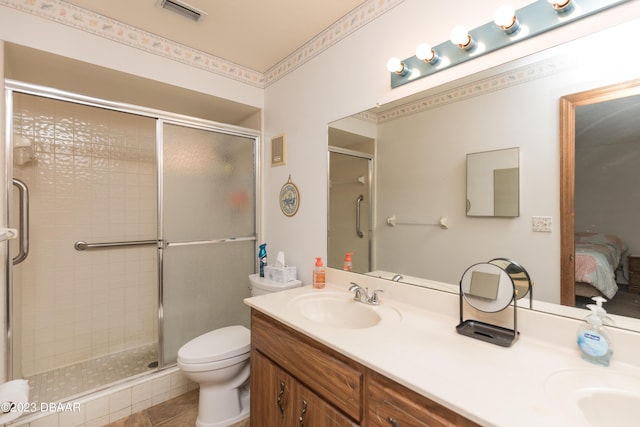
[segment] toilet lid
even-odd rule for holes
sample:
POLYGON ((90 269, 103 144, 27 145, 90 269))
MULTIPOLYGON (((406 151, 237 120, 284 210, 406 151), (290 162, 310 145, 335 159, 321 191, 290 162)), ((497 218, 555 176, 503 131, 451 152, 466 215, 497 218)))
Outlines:
POLYGON ((239 325, 235 325, 214 330, 197 337, 188 342, 179 349, 178 354, 178 358, 181 362, 188 363, 206 363, 225 359, 237 356, 246 353, 250 352, 250 331, 246 327, 239 325))

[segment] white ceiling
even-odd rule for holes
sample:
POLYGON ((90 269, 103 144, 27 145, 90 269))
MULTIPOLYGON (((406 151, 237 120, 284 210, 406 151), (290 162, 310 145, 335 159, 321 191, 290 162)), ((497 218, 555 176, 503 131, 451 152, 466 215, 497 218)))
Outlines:
POLYGON ((71 4, 196 49, 231 62, 263 73, 354 9, 365 1, 359 0, 183 0, 188 4, 208 14, 196 22, 159 7, 160 0, 111 0, 107 1, 87 0, 66 0, 71 4))

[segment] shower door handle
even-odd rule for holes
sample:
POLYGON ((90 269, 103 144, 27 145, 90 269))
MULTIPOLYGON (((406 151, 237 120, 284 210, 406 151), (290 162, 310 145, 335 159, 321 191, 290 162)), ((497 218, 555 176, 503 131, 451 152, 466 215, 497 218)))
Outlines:
POLYGON ((29 251, 29 191, 27 185, 22 181, 16 178, 13 178, 13 185, 18 189, 20 209, 19 212, 19 252, 13 259, 13 265, 16 265, 22 262, 27 258, 29 251))
POLYGON ((361 230, 361 222, 360 218, 361 214, 361 206, 360 208, 361 203, 364 199, 364 195, 359 195, 357 199, 356 200, 356 233, 359 238, 362 238, 364 235, 362 231, 361 230))

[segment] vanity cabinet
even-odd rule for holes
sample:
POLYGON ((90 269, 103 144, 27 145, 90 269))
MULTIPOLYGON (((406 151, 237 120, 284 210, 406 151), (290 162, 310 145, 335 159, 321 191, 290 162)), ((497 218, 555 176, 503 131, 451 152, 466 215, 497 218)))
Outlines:
POLYGON ((365 399, 367 406, 367 427, 435 427, 446 426, 450 427, 469 426, 477 426, 479 425, 423 396, 410 390, 399 384, 375 372, 368 370, 367 375, 367 390, 365 399))
POLYGON ((271 426, 332 427, 360 426, 371 427, 478 426, 471 421, 425 397, 363 366, 328 347, 252 308, 251 341, 251 425, 255 427, 271 426))
POLYGON ((251 359, 251 402, 252 426, 281 426, 330 427, 355 426, 359 425, 362 417, 362 408, 364 373, 364 368, 351 360, 257 311, 252 310, 251 341, 252 350, 251 359), (299 423, 299 419, 302 414, 304 424, 299 423))
POLYGON ((251 399, 251 413, 260 415, 251 419, 254 425, 275 427, 298 426, 306 426, 349 427, 358 425, 333 407, 259 352, 252 352, 252 364, 251 368, 255 374, 252 378, 252 394, 259 397, 251 399))

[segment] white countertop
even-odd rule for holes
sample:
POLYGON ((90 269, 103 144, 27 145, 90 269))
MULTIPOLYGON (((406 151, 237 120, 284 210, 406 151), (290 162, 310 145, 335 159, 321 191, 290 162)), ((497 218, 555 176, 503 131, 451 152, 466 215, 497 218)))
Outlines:
MULTIPOLYGON (((291 301, 303 295, 348 291, 349 281, 342 282, 343 276, 335 276, 342 284, 329 283, 323 291, 309 286, 247 299, 246 304, 307 335, 362 364, 451 409, 483 425, 508 426, 572 426, 589 425, 575 406, 564 396, 554 395, 545 389, 548 379, 564 371, 578 371, 582 379, 603 373, 637 377, 640 381, 640 368, 634 364, 625 363, 614 358, 608 368, 596 366, 581 359, 574 340, 562 345, 541 339, 530 333, 523 333, 511 347, 505 348, 458 334, 455 328, 459 321, 458 309, 450 310, 459 301, 457 296, 427 289, 419 289, 378 279, 370 279, 366 286, 384 289, 381 299, 381 310, 396 309, 402 318, 393 317, 370 328, 350 329, 328 326, 308 319, 292 306, 291 301)), ((541 322, 547 327, 555 321, 547 316, 541 322)), ((568 322, 559 317, 557 322, 568 322)), ((566 329, 566 324, 557 329, 566 329)))

